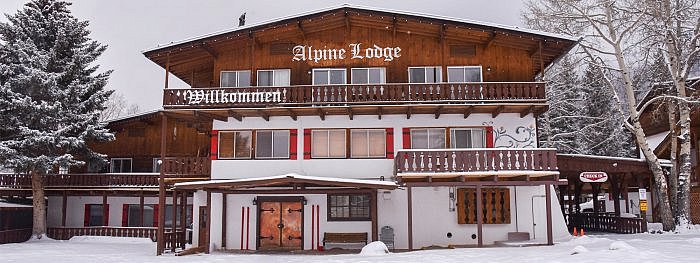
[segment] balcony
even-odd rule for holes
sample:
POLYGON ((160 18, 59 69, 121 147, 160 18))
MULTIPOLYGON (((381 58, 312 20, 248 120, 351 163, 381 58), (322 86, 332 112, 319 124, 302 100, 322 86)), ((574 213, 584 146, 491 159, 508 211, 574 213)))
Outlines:
POLYGON ((533 149, 505 148, 499 149, 490 148, 486 149, 451 149, 399 150, 394 161, 395 174, 400 181, 458 180, 463 182, 470 180, 491 180, 495 181, 504 180, 519 180, 526 181, 544 179, 558 181, 558 171, 556 155, 556 149, 533 149))
POLYGON ((309 85, 273 87, 211 88, 164 89, 163 108, 170 110, 186 109, 210 110, 203 114, 214 113, 224 120, 228 117, 256 117, 310 115, 330 115, 339 114, 343 115, 364 114, 411 114, 428 113, 432 114, 451 113, 465 114, 465 117, 472 113, 491 113, 496 115, 502 112, 516 112, 525 115, 532 113, 540 113, 546 110, 545 87, 544 82, 477 82, 473 83, 443 83, 413 84, 401 83, 333 85, 313 86, 309 85))

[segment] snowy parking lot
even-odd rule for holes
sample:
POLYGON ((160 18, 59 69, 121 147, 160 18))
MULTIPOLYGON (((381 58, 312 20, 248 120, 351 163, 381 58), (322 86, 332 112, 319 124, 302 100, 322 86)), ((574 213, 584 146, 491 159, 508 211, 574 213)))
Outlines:
POLYGON ((369 256, 356 254, 332 255, 281 255, 213 253, 209 255, 202 254, 179 257, 168 255, 155 257, 155 243, 145 239, 92 237, 77 237, 68 241, 43 240, 14 244, 0 245, 0 262, 99 262, 103 263, 116 262, 280 262, 416 262, 424 263, 435 262, 569 262, 573 263, 590 262, 636 262, 698 262, 700 258, 700 231, 688 234, 673 234, 595 235, 573 238, 569 241, 550 246, 511 248, 477 248, 432 250, 369 256))

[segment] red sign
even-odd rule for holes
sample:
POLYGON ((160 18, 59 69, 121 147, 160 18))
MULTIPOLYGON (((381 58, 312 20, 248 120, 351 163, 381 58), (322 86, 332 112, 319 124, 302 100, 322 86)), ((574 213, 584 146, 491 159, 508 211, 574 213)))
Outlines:
POLYGON ((606 182, 608 178, 608 175, 604 172, 582 172, 580 175, 580 179, 582 182, 599 183, 606 182))

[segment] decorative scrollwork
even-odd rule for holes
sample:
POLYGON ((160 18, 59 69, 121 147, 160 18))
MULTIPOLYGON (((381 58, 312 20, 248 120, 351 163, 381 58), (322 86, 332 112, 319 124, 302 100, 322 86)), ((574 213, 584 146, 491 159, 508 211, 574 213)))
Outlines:
POLYGON ((494 130, 494 146, 497 148, 536 148, 536 143, 535 139, 536 133, 535 128, 531 127, 520 126, 515 129, 514 134, 508 134, 504 126, 494 130))

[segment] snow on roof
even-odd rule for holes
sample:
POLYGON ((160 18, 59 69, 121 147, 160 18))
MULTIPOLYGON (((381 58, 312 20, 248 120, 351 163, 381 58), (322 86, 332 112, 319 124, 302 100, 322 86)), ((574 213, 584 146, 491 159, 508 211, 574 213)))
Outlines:
POLYGON ((10 207, 15 208, 30 208, 33 206, 29 205, 19 204, 15 203, 11 203, 0 201, 0 208, 10 207))
POLYGON ((140 117, 143 116, 160 112, 162 110, 160 109, 154 109, 156 110, 152 110, 138 113, 131 114, 124 116, 113 118, 115 119, 106 120, 105 123, 109 123, 121 121, 132 118, 140 117))
POLYGON ((579 41, 580 38, 564 35, 506 25, 495 23, 459 18, 409 11, 381 8, 350 4, 345 4, 338 5, 324 8, 282 17, 229 29, 222 30, 194 37, 159 45, 142 51, 142 54, 160 49, 174 46, 193 41, 223 34, 241 31, 269 24, 299 17, 311 15, 343 8, 350 8, 369 11, 374 11, 388 13, 393 13, 403 15, 424 17, 426 18, 458 22, 484 26, 519 32, 554 38, 558 38, 571 41, 579 41))
POLYGON ((345 183, 358 184, 366 184, 388 186, 398 186, 395 182, 389 181, 368 180, 354 179, 343 178, 327 177, 309 176, 293 173, 287 174, 274 176, 262 177, 258 177, 238 179, 218 179, 212 180, 200 181, 177 183, 176 182, 175 187, 182 186, 192 186, 214 184, 236 183, 247 182, 252 182, 264 180, 268 180, 283 179, 287 178, 305 180, 319 181, 330 182, 345 183))
POLYGON ((646 162, 646 160, 642 158, 637 158, 621 157, 603 156, 595 155, 575 154, 559 154, 558 152, 557 156, 562 156, 579 157, 596 159, 611 160, 625 161, 642 162, 646 162))

